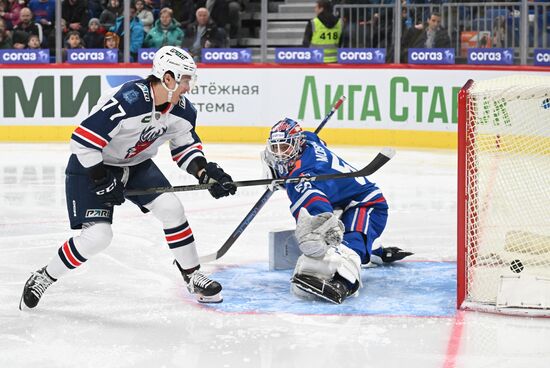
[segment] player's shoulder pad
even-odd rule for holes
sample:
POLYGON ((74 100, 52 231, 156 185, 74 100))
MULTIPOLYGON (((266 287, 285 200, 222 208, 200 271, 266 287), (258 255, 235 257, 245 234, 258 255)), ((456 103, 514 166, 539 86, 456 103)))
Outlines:
POLYGON ((178 104, 172 109, 170 113, 191 122, 194 127, 196 123, 197 112, 196 109, 192 103, 184 96, 180 96, 178 104))
POLYGON ((311 141, 320 142, 320 139, 316 133, 308 131, 303 131, 302 134, 304 135, 305 139, 311 141))
POLYGON ((139 80, 135 81, 131 81, 126 83, 116 92, 114 96, 117 100, 124 108, 127 116, 138 116, 151 111, 152 107, 152 100, 150 86, 145 80, 139 80))

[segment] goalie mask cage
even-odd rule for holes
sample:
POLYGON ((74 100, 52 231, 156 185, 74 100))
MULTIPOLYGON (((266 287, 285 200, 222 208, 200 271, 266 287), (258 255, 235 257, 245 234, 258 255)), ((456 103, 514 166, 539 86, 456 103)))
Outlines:
POLYGON ((458 201, 457 302, 458 308, 517 315, 550 316, 550 77, 521 75, 482 81, 468 81, 459 94, 458 161, 458 201))

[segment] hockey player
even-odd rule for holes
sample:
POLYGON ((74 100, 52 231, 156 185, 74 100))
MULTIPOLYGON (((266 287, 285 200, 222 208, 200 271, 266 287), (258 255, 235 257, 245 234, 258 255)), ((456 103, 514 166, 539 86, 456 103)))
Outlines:
MULTIPOLYGON (((373 243, 382 233, 386 225, 388 213, 388 205, 380 189, 364 177, 358 177, 327 181, 314 181, 295 184, 286 184, 286 191, 291 202, 290 211, 297 221, 295 234, 302 254, 298 259, 291 282, 293 292, 299 296, 314 295, 338 304, 342 303, 345 298, 355 294, 361 286, 361 264, 394 262, 412 254, 396 247, 372 249, 373 243)), ((311 176, 356 171, 349 164, 327 148, 315 133, 303 131, 298 122, 286 117, 272 127, 267 143, 267 147, 262 156, 270 176, 275 178, 288 177, 311 176)))
MULTIPOLYGON (((79 235, 68 239, 59 249, 47 265, 32 274, 25 284, 20 304, 32 308, 36 306, 46 289, 69 271, 78 267, 110 244, 113 236, 111 225, 115 206, 122 204, 125 200, 124 189, 139 189, 170 186, 169 182, 152 160, 162 143, 169 141, 172 158, 180 168, 195 176, 200 183, 214 183, 210 190, 211 195, 216 198, 234 194, 236 190, 231 177, 216 163, 207 161, 202 151, 201 141, 195 132, 196 110, 184 94, 192 89, 196 79, 196 66, 191 56, 179 47, 167 46, 158 50, 154 56, 151 74, 146 79, 131 81, 105 92, 87 117, 73 132, 70 144, 72 152, 66 170, 66 199, 71 229, 82 229, 79 235)), ((182 205, 175 193, 157 194, 125 197, 146 213, 150 212, 162 222, 167 242, 190 293, 195 295, 199 302, 222 302, 221 285, 201 273, 195 242, 182 205)))

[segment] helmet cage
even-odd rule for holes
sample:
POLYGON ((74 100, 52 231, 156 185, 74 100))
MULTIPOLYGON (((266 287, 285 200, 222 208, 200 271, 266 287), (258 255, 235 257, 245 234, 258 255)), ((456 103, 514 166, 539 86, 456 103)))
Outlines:
POLYGON ((268 155, 269 164, 277 171, 279 175, 284 176, 288 175, 290 170, 294 165, 298 157, 301 153, 304 139, 300 125, 296 121, 286 118, 274 125, 271 130, 270 135, 267 141, 267 146, 266 150, 268 155))

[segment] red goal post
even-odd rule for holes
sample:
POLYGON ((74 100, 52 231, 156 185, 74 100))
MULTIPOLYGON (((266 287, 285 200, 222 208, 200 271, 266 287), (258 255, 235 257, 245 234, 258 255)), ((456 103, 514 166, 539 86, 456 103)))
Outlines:
POLYGON ((457 215, 457 308, 477 310, 517 315, 550 316, 550 77, 531 75, 522 75, 479 81, 469 80, 460 91, 458 98, 458 162, 457 215))

